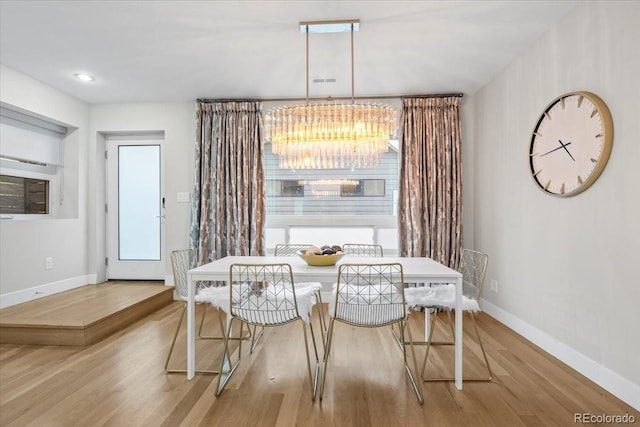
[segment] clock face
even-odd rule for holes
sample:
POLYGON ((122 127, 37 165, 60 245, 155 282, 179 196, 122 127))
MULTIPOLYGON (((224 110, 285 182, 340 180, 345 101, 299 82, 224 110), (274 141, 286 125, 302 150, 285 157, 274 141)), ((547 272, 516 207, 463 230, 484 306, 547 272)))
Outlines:
POLYGON ((545 109, 535 128, 531 139, 529 156, 531 173, 537 186, 547 193, 559 196, 572 196, 585 190, 597 179, 607 162, 611 149, 613 132, 611 116, 607 107, 602 100, 595 95, 587 92, 576 92, 564 95, 556 99, 545 109))

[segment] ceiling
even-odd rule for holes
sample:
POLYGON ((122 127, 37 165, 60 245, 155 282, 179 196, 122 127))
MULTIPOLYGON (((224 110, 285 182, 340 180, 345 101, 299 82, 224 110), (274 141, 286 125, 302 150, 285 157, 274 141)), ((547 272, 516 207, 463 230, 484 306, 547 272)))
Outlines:
MULTIPOLYGON (((361 19, 360 31, 354 34, 355 96, 385 96, 458 92, 471 95, 512 62, 581 1, 505 1, 151 1, 0 1, 0 63, 89 103, 184 101, 200 98, 261 98, 306 97, 305 36, 298 28, 299 21, 346 19, 361 19), (73 77, 76 72, 85 72, 95 76, 95 82, 83 83, 73 77)), ((350 33, 334 34, 310 34, 309 39, 309 78, 336 78, 336 83, 310 83, 310 97, 351 95, 350 33)))

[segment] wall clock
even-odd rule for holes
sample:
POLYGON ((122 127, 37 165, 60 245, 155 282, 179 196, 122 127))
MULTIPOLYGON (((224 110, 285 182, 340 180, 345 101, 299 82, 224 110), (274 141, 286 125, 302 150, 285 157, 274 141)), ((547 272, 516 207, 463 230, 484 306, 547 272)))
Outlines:
POLYGON ((608 160, 611 151, 613 136, 613 125, 610 112, 603 100, 593 93, 580 91, 566 94, 555 99, 545 108, 534 129, 531 137, 529 155, 530 171, 537 186, 548 194, 564 197, 575 195, 585 190, 593 184, 602 172, 608 160))

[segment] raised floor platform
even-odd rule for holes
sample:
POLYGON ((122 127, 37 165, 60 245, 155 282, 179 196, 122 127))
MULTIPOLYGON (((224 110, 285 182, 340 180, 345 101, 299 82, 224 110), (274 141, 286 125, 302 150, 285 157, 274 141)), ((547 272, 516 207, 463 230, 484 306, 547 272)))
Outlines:
POLYGON ((84 286, 79 288, 9 307, 0 310, 0 344, 25 344, 86 346, 101 340, 117 331, 121 330, 140 319, 173 302, 173 288, 165 286, 163 282, 136 281, 110 281, 101 284, 84 286))

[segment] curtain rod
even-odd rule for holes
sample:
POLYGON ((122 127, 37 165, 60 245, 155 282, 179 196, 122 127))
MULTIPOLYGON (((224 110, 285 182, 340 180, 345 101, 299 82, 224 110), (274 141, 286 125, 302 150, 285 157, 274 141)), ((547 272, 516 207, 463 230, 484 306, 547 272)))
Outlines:
MULTIPOLYGON (((349 96, 333 97, 329 96, 327 97, 312 97, 308 98, 304 97, 274 98, 250 99, 220 99, 198 98, 196 102, 256 102, 301 101, 305 101, 308 99, 310 101, 331 101, 350 100, 353 98, 349 96)), ((429 94, 407 95, 374 96, 356 96, 352 99, 362 100, 369 99, 383 99, 426 98, 463 97, 463 93, 446 93, 442 94, 429 94)))

